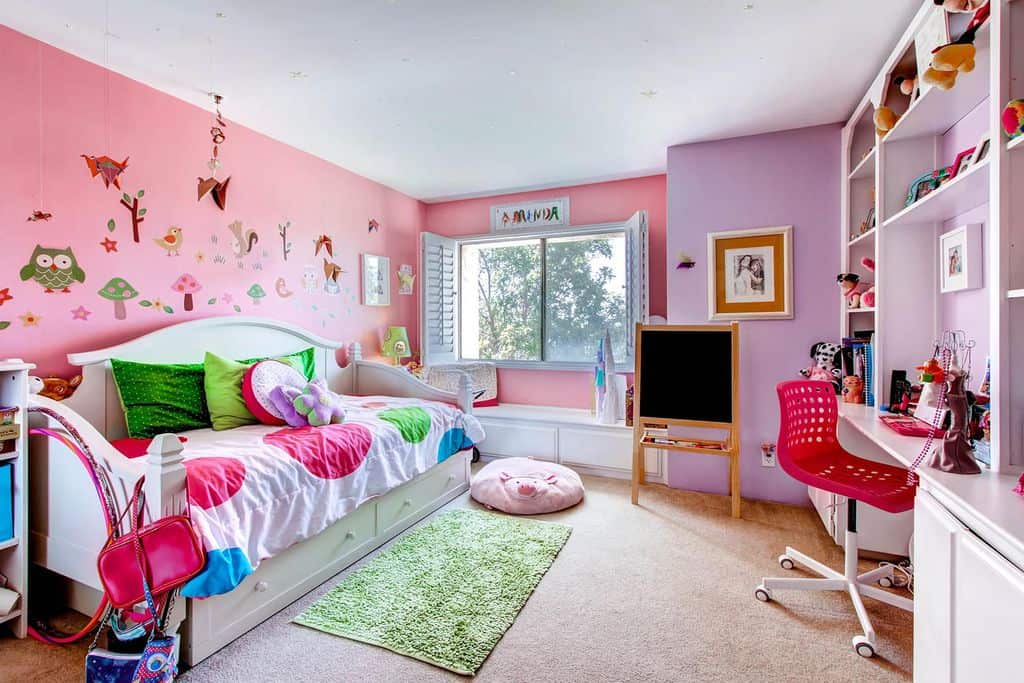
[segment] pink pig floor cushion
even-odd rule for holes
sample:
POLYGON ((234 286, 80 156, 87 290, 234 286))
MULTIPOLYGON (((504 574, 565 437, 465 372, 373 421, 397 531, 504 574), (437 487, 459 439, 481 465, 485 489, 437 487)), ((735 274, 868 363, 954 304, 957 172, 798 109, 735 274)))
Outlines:
POLYGON ((472 498, 485 506, 511 514, 530 515, 554 512, 576 505, 584 498, 584 487, 578 474, 569 468, 557 464, 517 457, 493 461, 484 466, 471 481, 470 492, 472 498))

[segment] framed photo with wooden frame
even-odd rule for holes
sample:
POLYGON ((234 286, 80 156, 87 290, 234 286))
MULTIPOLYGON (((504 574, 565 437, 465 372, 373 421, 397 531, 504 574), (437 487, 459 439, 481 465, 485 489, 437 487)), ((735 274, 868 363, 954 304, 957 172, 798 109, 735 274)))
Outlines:
POLYGON ((709 233, 707 237, 708 261, 708 316, 710 320, 761 319, 793 319, 792 260, 792 225, 745 230, 737 230, 709 233))

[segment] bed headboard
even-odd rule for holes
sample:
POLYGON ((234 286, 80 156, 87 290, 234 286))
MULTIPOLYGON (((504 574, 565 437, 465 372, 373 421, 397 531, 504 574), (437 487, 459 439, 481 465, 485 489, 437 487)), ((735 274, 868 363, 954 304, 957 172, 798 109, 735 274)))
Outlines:
POLYGON ((344 344, 320 336, 288 323, 259 317, 229 316, 199 319, 172 325, 111 347, 68 355, 69 363, 82 367, 83 381, 81 386, 65 403, 91 423, 110 441, 127 436, 122 407, 109 362, 111 358, 150 363, 201 363, 207 351, 227 358, 240 359, 262 356, 280 356, 315 347, 316 376, 326 378, 333 388, 343 373, 336 360, 336 351, 344 344))
POLYGON ((256 317, 230 316, 206 318, 175 324, 112 347, 67 355, 70 364, 82 367, 83 381, 78 390, 63 403, 89 422, 109 441, 124 438, 127 434, 123 411, 109 361, 113 358, 148 363, 202 363, 207 351, 232 359, 280 356, 315 347, 316 377, 325 378, 332 390, 344 394, 401 396, 452 403, 467 413, 472 413, 472 393, 469 375, 465 374, 457 392, 448 392, 428 386, 402 369, 380 363, 362 360, 360 345, 354 342, 348 345, 348 364, 342 369, 337 363, 336 352, 344 344, 320 336, 285 322, 256 317))

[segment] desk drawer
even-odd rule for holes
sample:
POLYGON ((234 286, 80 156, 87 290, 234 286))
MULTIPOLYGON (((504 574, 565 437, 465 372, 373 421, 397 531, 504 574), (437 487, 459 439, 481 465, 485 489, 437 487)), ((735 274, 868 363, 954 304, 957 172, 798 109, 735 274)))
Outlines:
POLYGON ((479 420, 486 431, 486 439, 477 446, 482 454, 505 457, 530 457, 555 463, 557 456, 558 428, 554 427, 519 424, 509 424, 502 421, 479 420))

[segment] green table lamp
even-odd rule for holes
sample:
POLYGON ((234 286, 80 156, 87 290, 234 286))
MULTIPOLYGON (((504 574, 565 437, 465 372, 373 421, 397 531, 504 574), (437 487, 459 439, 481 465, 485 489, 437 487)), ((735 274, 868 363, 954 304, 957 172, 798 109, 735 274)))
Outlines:
POLYGON ((411 357, 411 353, 407 331, 404 326, 390 326, 384 339, 381 351, 382 355, 394 359, 394 364, 399 366, 401 358, 411 357))

